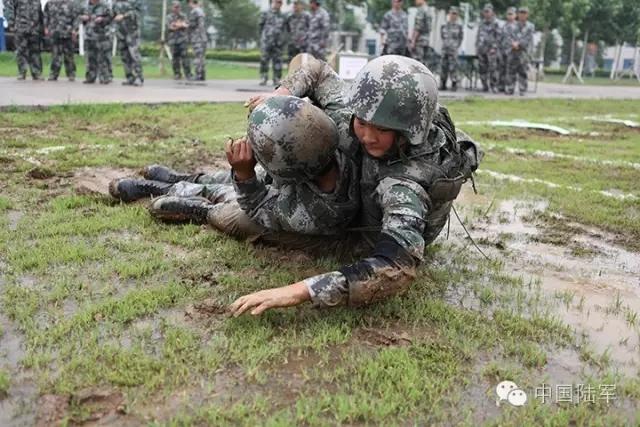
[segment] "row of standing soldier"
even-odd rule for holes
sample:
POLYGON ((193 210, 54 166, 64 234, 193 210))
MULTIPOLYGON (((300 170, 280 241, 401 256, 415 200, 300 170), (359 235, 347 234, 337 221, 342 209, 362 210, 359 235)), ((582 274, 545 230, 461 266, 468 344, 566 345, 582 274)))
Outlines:
MULTIPOLYGON (((25 80, 29 70, 34 80, 42 80, 42 65, 41 52, 45 36, 51 39, 52 60, 48 80, 57 81, 63 64, 69 81, 74 81, 76 76, 75 48, 80 22, 85 26, 86 75, 84 83, 91 84, 98 80, 103 84, 110 84, 113 78, 111 56, 114 31, 126 78, 122 84, 140 86, 144 81, 140 49, 140 32, 141 6, 139 0, 115 0, 110 8, 105 0, 90 0, 85 8, 80 8, 71 0, 49 0, 42 11, 40 0, 5 0, 8 26, 15 31, 18 80, 25 80)), ((185 77, 192 78, 187 53, 187 43, 191 43, 195 56, 195 80, 205 80, 205 64, 204 57, 207 39, 204 14, 198 0, 190 0, 191 10, 188 19, 180 12, 180 2, 174 2, 173 11, 169 16, 169 43, 173 49, 174 70, 176 77, 180 77, 180 63, 184 67, 185 77)))

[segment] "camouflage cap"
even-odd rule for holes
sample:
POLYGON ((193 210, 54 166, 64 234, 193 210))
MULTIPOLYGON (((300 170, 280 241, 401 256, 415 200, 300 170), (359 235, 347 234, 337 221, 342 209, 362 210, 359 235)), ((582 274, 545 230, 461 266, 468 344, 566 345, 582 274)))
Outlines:
POLYGON ((273 176, 284 179, 314 178, 324 172, 334 158, 338 142, 338 132, 337 127, 331 118, 321 110, 310 103, 294 96, 275 96, 268 99, 253 110, 249 117, 248 136, 256 160, 273 176))
POLYGON ((486 3, 483 8, 483 11, 493 11, 494 9, 493 5, 490 3, 486 3))
POLYGON ((377 58, 368 63, 357 75, 352 84, 348 98, 348 102, 352 107, 355 116, 363 120, 384 128, 396 130, 403 134, 411 144, 416 145, 423 143, 426 139, 437 107, 438 95, 436 79, 426 66, 415 60, 403 56, 391 55, 386 55, 377 58))
POLYGON ((448 11, 450 13, 460 14, 459 13, 459 8, 455 6, 451 6, 448 11))
POLYGON ((529 13, 529 8, 525 6, 522 6, 518 8, 518 13, 529 13))
POLYGON ((516 12, 516 8, 514 7, 508 7, 506 11, 507 14, 515 14, 516 12))

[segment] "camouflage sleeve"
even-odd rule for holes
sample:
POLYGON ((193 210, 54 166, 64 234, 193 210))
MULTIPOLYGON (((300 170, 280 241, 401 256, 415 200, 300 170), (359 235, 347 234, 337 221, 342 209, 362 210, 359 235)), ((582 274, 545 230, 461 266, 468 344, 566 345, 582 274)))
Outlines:
POLYGON ((330 35, 330 17, 329 15, 326 11, 323 15, 321 22, 322 22, 322 38, 324 41, 328 40, 328 39, 330 35))
POLYGON ((260 15, 259 26, 259 30, 260 34, 263 32, 266 21, 266 12, 264 12, 260 15))
POLYGON ((380 29, 384 32, 386 33, 390 27, 390 15, 388 11, 383 17, 383 18, 380 25, 380 29))
POLYGON ((237 202, 245 213, 255 222, 271 230, 276 231, 280 230, 281 226, 275 214, 276 210, 274 205, 277 201, 277 192, 271 186, 267 186, 262 178, 257 176, 245 181, 239 181, 233 173, 233 185, 237 195, 237 202))
POLYGON ((4 10, 4 17, 6 18, 8 27, 12 27, 13 26, 13 22, 15 15, 15 10, 14 1, 16 0, 5 0, 4 5, 5 5, 4 10))
POLYGON ((460 25, 458 25, 458 34, 456 46, 456 49, 459 49, 462 43, 464 36, 464 30, 462 26, 460 25))
POLYGON ((50 25, 50 17, 51 9, 50 11, 51 2, 47 2, 47 3, 44 8, 44 13, 43 20, 45 28, 49 29, 50 25))

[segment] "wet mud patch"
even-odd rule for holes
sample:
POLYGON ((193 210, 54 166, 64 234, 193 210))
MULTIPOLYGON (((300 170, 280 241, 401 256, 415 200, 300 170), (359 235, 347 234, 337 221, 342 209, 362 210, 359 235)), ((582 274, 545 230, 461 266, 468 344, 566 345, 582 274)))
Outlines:
POLYGON ((134 169, 101 167, 99 168, 85 168, 74 171, 71 181, 72 186, 78 194, 87 195, 94 195, 110 197, 109 190, 109 183, 113 180, 130 176, 135 176, 136 172, 134 169))
POLYGON ((67 422, 74 424, 84 424, 98 422, 103 425, 120 425, 119 418, 126 413, 125 399, 121 392, 113 389, 104 389, 92 388, 83 390, 71 395, 61 395, 47 394, 40 397, 37 404, 36 426, 40 427, 63 424, 67 422))

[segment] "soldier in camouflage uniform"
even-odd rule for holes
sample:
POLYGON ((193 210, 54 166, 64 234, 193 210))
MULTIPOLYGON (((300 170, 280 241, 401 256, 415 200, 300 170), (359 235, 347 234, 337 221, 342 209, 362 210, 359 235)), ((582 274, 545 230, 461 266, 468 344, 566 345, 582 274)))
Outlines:
POLYGON ((458 7, 451 7, 449 11, 448 22, 440 27, 442 43, 441 83, 440 90, 447 90, 446 83, 449 77, 452 83, 451 90, 457 91, 458 71, 458 50, 462 42, 464 33, 462 26, 458 22, 458 7))
POLYGON ((105 0, 89 0, 89 3, 80 18, 84 22, 86 37, 85 43, 86 55, 86 77, 83 83, 88 84, 93 84, 98 77, 101 84, 109 84, 112 80, 112 67, 111 63, 112 43, 111 27, 112 15, 111 9, 105 0))
POLYGON ((365 232, 360 242, 371 242, 371 257, 328 273, 318 275, 288 286, 265 290, 241 297, 230 306, 232 313, 237 316, 249 310, 255 315, 269 308, 295 305, 311 300, 315 305, 326 306, 346 305, 358 306, 388 297, 406 289, 415 276, 417 267, 423 259, 425 246, 433 242, 447 221, 453 200, 457 197, 462 184, 478 166, 481 153, 478 146, 462 131, 456 130, 445 108, 439 106, 436 80, 426 67, 415 60, 398 56, 383 56, 368 63, 356 77, 348 92, 346 85, 326 63, 311 60, 293 75, 286 78, 276 92, 308 97, 331 114, 340 129, 351 128, 352 132, 341 133, 341 137, 353 142, 344 146, 361 145, 363 152, 361 167, 360 189, 362 206, 359 225, 365 232))
POLYGON ((142 86, 144 82, 142 67, 142 61, 139 48, 140 40, 139 16, 136 9, 135 0, 116 0, 113 6, 113 10, 117 42, 125 73, 126 80, 121 84, 133 86, 142 86))
MULTIPOLYGON (((113 182, 109 190, 114 197, 127 201, 149 196, 153 187, 156 195, 163 192, 168 195, 155 199, 150 206, 151 215, 163 220, 176 221, 208 222, 219 230, 238 238, 260 236, 263 242, 276 243, 290 232, 307 235, 297 237, 299 243, 308 241, 311 236, 333 236, 332 240, 341 235, 356 215, 359 207, 358 172, 355 161, 338 145, 339 136, 336 124, 322 110, 299 98, 288 96, 271 97, 250 114, 247 137, 228 143, 226 149, 229 162, 233 168, 231 172, 221 172, 211 175, 184 175, 156 165, 146 168, 144 174, 147 180, 122 179, 113 182)), ((328 240, 320 237, 318 241, 328 240)))
POLYGON ((206 58, 205 60, 207 41, 208 41, 207 36, 205 22, 205 15, 203 10, 199 5, 199 0, 190 0, 190 4, 191 10, 189 16, 189 36, 194 55, 194 59, 193 63, 195 71, 195 76, 194 80, 199 81, 205 81, 206 77, 206 58))
POLYGON ((516 24, 511 45, 511 50, 508 57, 506 85, 506 94, 513 94, 515 89, 515 80, 518 80, 520 95, 522 96, 526 95, 528 84, 529 50, 533 43, 533 35, 535 31, 534 25, 528 21, 528 7, 520 7, 518 11, 518 20, 516 24))
POLYGON ((428 59, 429 53, 429 41, 432 23, 432 18, 428 12, 426 0, 416 0, 415 4, 417 9, 416 17, 415 17, 413 34, 410 47, 414 54, 414 58, 429 67, 428 59))
POLYGON ((309 27, 308 52, 316 58, 322 60, 326 60, 326 53, 329 46, 330 20, 329 14, 321 5, 321 0, 312 0, 310 3, 310 20, 309 27))
POLYGON ((179 1, 174 1, 172 5, 172 12, 166 18, 168 34, 168 45, 170 46, 172 55, 172 63, 174 74, 174 79, 179 81, 182 77, 183 70, 185 78, 191 79, 191 67, 188 52, 189 37, 188 34, 188 21, 186 17, 181 11, 181 6, 179 1))
POLYGON ((308 52, 308 45, 307 41, 310 23, 310 14, 303 9, 305 4, 303 0, 294 0, 294 11, 287 17, 286 26, 289 37, 288 51, 289 63, 297 54, 308 52))
POLYGON ((500 52, 500 74, 499 85, 500 91, 504 92, 507 83, 508 65, 509 56, 512 50, 512 43, 514 40, 517 24, 515 20, 516 9, 513 7, 508 7, 506 14, 506 20, 502 28, 501 35, 500 52))
POLYGON ((67 76, 70 82, 75 80, 76 67, 74 57, 75 24, 78 16, 78 10, 72 0, 51 0, 45 5, 44 12, 44 19, 45 35, 51 38, 52 44, 52 55, 50 71, 48 81, 57 81, 63 60, 67 76))
POLYGON ((381 44, 383 46, 382 55, 406 55, 408 46, 408 15, 402 8, 402 0, 392 0, 392 9, 386 12, 383 18, 380 26, 381 44))
POLYGON ((492 4, 486 4, 483 9, 483 13, 484 19, 479 28, 476 41, 476 48, 479 64, 479 72, 484 91, 487 92, 491 89, 494 93, 498 91, 499 73, 498 61, 501 36, 501 31, 495 16, 492 4))
POLYGON ((261 37, 261 53, 260 70, 261 80, 260 85, 266 85, 268 80, 269 64, 273 62, 273 79, 274 85, 278 85, 281 78, 282 70, 282 57, 285 33, 286 31, 286 19, 285 15, 281 13, 282 0, 272 0, 271 9, 263 13, 260 19, 259 26, 261 37))
POLYGON ((5 9, 4 13, 9 27, 15 30, 15 38, 16 54, 18 70, 18 80, 25 80, 28 68, 30 70, 33 80, 40 80, 42 72, 41 47, 43 34, 43 16, 40 0, 5 0, 5 9))

